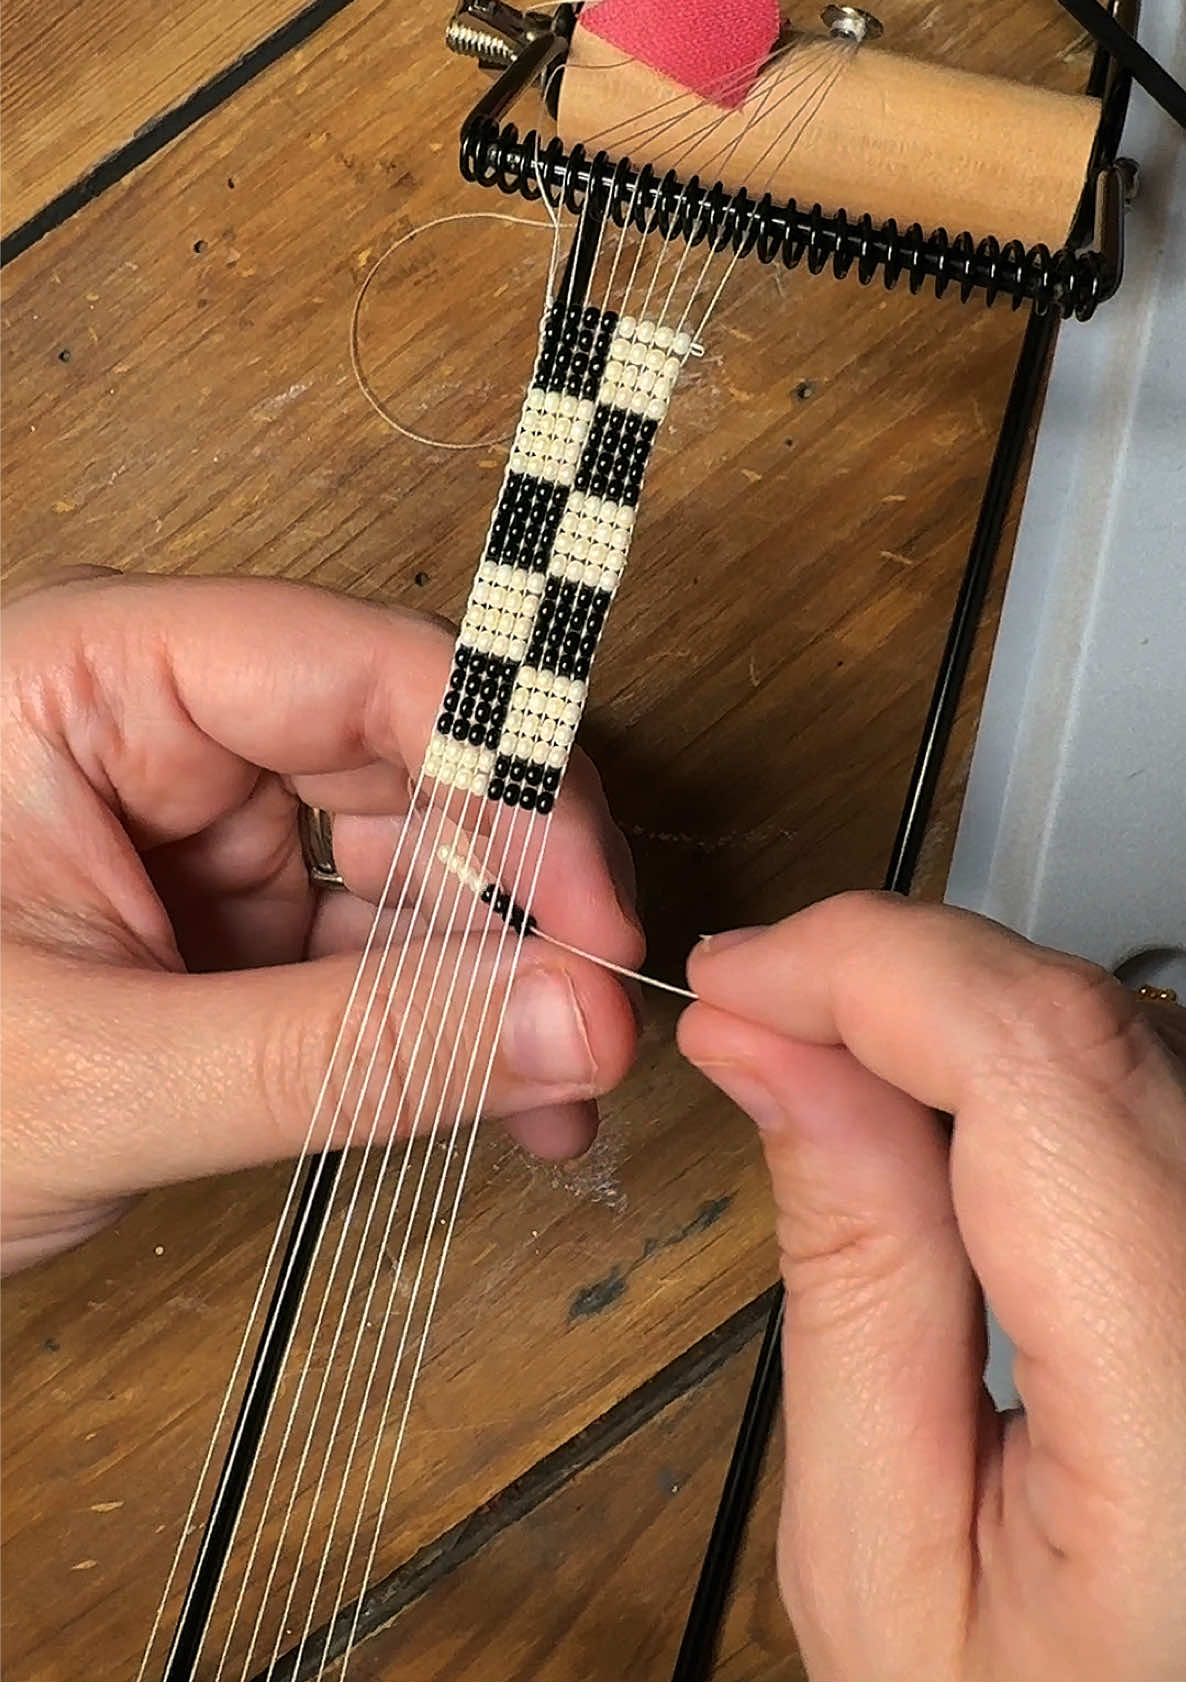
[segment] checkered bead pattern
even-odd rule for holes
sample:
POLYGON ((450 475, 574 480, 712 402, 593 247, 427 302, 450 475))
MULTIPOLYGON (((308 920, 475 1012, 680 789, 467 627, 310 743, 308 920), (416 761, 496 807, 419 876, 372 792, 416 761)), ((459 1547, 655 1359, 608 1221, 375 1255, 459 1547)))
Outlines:
POLYGON ((597 644, 624 570, 647 461, 691 342, 687 333, 591 307, 555 304, 545 319, 535 370, 511 447, 507 472, 462 622, 449 683, 423 765, 424 776, 492 800, 546 814, 552 808, 575 739, 597 644))

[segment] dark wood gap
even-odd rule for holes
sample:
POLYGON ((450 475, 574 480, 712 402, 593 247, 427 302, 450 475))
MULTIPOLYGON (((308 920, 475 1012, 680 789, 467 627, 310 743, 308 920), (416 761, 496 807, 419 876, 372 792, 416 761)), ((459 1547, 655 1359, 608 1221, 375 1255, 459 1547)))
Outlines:
POLYGON ((291 51, 298 48, 352 4, 354 0, 311 0, 310 4, 227 67, 206 81, 184 100, 141 127, 132 138, 54 198, 12 232, 0 239, 0 268, 9 264, 195 125, 291 51))
POLYGON ((308 1681, 315 1678, 324 1656, 330 1665, 357 1643, 388 1625, 399 1613, 590 1466, 609 1453, 675 1401, 711 1376, 761 1332, 779 1289, 773 1287, 761 1293, 653 1375, 570 1440, 548 1454, 484 1504, 365 1592, 353 1635, 357 1599, 345 1607, 301 1647, 292 1651, 252 1681, 308 1681))

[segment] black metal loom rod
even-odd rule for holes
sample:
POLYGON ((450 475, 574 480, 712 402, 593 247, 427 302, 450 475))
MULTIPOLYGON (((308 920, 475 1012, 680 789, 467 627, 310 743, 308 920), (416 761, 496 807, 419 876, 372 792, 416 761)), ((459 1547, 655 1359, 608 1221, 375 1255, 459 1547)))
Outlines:
POLYGON ((1090 34, 1100 48, 1117 62, 1175 122, 1186 129, 1186 90, 1098 0, 1058 0, 1068 14, 1090 34))
POLYGON ((164 1681, 191 1682, 257 1456, 283 1364, 289 1349, 319 1239, 328 1211, 341 1154, 326 1150, 310 1160, 292 1226, 186 1592, 163 1674, 164 1681))
MULTIPOLYGON (((1053 316, 1032 312, 1019 354, 988 479, 919 744, 882 890, 906 894, 910 888, 1026 443, 1035 415, 1060 322, 1053 316)), ((786 1298, 781 1287, 768 1319, 673 1672, 672 1681, 708 1681, 742 1541, 781 1392, 781 1338, 786 1298)), ((1127 56, 1113 56, 1101 45, 1094 58, 1085 92, 1103 99, 1097 153, 1108 159, 1115 157, 1127 107, 1130 82, 1127 56)), ((1106 14, 1127 41, 1133 41, 1140 0, 1115 0, 1119 23, 1106 14)), ((1084 229, 1090 214, 1090 198, 1085 190, 1071 240, 1084 229)))
MULTIPOLYGON (((1052 316, 1032 314, 1026 329, 991 470, 918 749, 883 889, 905 895, 911 885, 1018 471, 1059 322, 1052 316)), ((781 1289, 769 1318, 673 1672, 673 1681, 707 1681, 757 1480, 782 1390, 780 1348, 785 1299, 781 1289)))
MULTIPOLYGON (((291 1343, 314 1256, 328 1213, 341 1153, 325 1151, 311 1160, 227 1451, 166 1662, 164 1681, 192 1681, 201 1648, 261 1443, 281 1371, 291 1343)), ((603 198, 594 194, 581 219, 578 234, 569 250, 559 292, 560 299, 576 300, 586 292, 594 270, 605 220, 603 198)))

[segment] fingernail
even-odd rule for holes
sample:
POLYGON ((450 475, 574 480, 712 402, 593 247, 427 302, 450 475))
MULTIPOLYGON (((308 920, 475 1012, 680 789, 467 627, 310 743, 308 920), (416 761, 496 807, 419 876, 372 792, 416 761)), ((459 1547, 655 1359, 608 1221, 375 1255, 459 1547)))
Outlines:
POLYGON ((701 936, 701 942, 695 949, 699 952, 714 954, 745 942, 767 932, 768 928, 764 926, 749 926, 720 933, 701 936))
POLYGON ((561 971, 531 969, 516 978, 503 1030, 503 1049, 506 1066, 522 1079, 586 1089, 594 1083, 596 1067, 584 1020, 571 979, 561 971))
POLYGON ((722 1091, 764 1132, 774 1132, 786 1125, 787 1112, 769 1090, 757 1077, 731 1064, 709 1064, 698 1062, 696 1066, 722 1091))

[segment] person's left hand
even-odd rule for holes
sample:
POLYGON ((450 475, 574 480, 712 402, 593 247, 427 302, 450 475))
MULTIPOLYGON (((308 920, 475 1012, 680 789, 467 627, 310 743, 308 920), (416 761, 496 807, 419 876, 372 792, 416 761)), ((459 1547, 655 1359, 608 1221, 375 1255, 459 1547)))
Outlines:
MULTIPOLYGON (((616 977, 538 940, 505 933, 459 882, 429 881, 428 918, 403 919, 370 1019, 335 1042, 449 669, 452 642, 436 621, 277 581, 127 579, 85 571, 15 602, 6 616, 3 924, 6 1025, 4 1264, 12 1270, 83 1240, 151 1186, 297 1155, 312 1128, 314 1148, 449 1126, 476 1111, 505 993, 507 1013, 494 1049, 485 1107, 540 1156, 569 1157, 585 1149, 597 1128, 593 1099, 621 1079, 634 1053, 632 1004, 616 977), (335 856, 349 891, 316 893, 309 884, 295 831, 298 798, 335 813, 335 856)), ((530 906, 548 932, 627 967, 642 960, 628 855, 591 766, 577 752, 546 831, 548 844, 530 906)), ((533 816, 517 822, 524 897, 546 828, 533 816)), ((411 904, 426 869, 406 860, 387 900, 411 904)))

